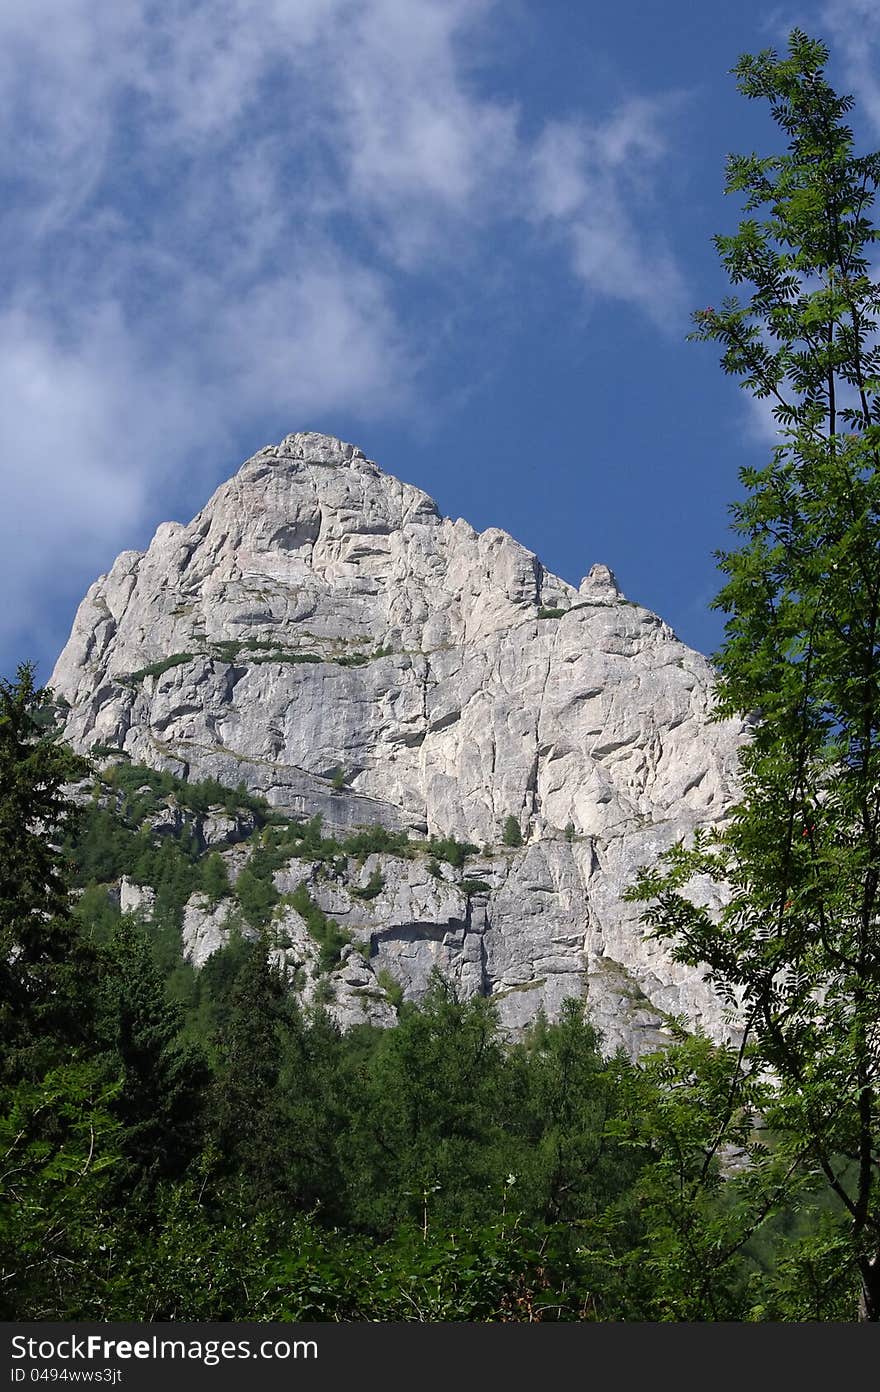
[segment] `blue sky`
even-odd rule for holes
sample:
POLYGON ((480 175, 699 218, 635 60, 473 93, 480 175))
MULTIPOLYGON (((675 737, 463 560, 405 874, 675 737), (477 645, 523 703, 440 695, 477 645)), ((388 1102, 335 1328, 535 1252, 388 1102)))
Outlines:
POLYGON ((721 638, 721 622, 707 607, 719 584, 711 553, 723 545, 739 467, 765 457, 773 438, 767 420, 720 370, 712 347, 686 343, 690 312, 726 292, 710 237, 735 226, 739 208, 721 192, 727 151, 770 148, 776 136, 767 111, 739 96, 728 71, 741 52, 781 46, 795 23, 831 46, 830 79, 858 98, 854 122, 861 149, 880 146, 880 8, 866 0, 795 4, 556 0, 5 0, 0 15, 0 452, 2 470, 0 671, 32 657, 46 679, 86 586, 124 549, 145 546, 160 520, 188 520, 246 456, 295 429, 318 429, 354 441, 389 471, 428 490, 447 514, 505 528, 575 585, 595 560, 612 566, 625 593, 661 613, 688 643, 710 652, 721 638))

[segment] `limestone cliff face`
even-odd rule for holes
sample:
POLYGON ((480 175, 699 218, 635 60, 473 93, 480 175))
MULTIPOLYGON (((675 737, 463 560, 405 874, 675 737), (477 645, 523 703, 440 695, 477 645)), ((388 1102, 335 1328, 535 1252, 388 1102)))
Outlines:
POLYGON ((365 902, 341 883, 313 887, 324 908, 369 944, 368 975, 385 968, 416 996, 436 963, 463 988, 496 997, 504 1024, 516 1031, 542 1007, 553 1017, 565 996, 586 994, 610 1047, 621 1041, 633 1050, 654 1037, 664 1011, 722 1031, 722 1012, 701 979, 642 937, 635 910, 619 898, 637 866, 695 826, 722 818, 733 797, 741 727, 711 722, 712 672, 657 616, 622 597, 607 567, 595 564, 577 590, 546 571, 536 557, 505 533, 443 518, 428 495, 386 474, 350 444, 316 434, 294 434, 249 459, 188 526, 163 523, 146 553, 124 552, 85 597, 49 685, 70 704, 65 732, 77 748, 120 749, 137 762, 250 788, 291 813, 322 813, 328 828, 380 823, 418 835, 454 836, 484 849, 467 864, 468 885, 428 873, 425 859, 381 858, 382 891, 365 902), (505 848, 502 830, 513 816, 525 844, 505 848))

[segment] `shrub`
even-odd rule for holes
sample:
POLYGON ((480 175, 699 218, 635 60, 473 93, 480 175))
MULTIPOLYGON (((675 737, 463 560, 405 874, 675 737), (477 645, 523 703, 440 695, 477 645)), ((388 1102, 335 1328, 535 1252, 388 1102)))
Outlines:
POLYGON ((459 842, 454 836, 448 836, 444 838, 430 838, 428 842, 428 850, 436 860, 443 861, 458 869, 462 868, 468 856, 478 854, 480 849, 474 844, 467 842, 459 842))
POLYGON ((134 685, 149 677, 158 676, 177 666, 186 664, 193 661, 193 653, 178 653, 153 663, 126 675, 120 675, 115 679, 119 684, 134 685))
POLYGON ((305 922, 310 934, 320 947, 318 962, 319 972, 324 973, 331 971, 338 963, 341 956, 342 948, 351 942, 351 935, 339 926, 336 920, 328 918, 310 896, 306 885, 303 881, 287 898, 287 902, 298 912, 305 922))
POLYGON ((362 859, 373 853, 383 853, 408 858, 412 856, 412 848, 405 832, 390 830, 379 823, 371 827, 362 828, 345 839, 343 847, 347 854, 362 859))
POLYGON ((385 885, 385 878, 380 869, 374 869, 371 873, 366 886, 358 888, 354 888, 352 892, 356 897, 362 900, 370 900, 376 897, 381 892, 385 885))
POLYGON ((398 1010, 403 1001, 404 994, 402 986, 387 969, 383 968, 377 974, 377 982, 384 992, 389 1002, 395 1010, 398 1010))
POLYGON ((505 820, 502 835, 503 844, 508 847, 520 847, 523 843, 522 833, 518 819, 510 813, 505 820))

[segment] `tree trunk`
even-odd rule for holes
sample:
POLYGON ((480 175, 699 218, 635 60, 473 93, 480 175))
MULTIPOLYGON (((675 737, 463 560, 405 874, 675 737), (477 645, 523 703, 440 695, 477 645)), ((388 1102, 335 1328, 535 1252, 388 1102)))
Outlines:
POLYGON ((859 1263, 861 1279, 861 1294, 859 1304, 859 1320, 866 1322, 880 1322, 880 1253, 876 1253, 873 1258, 862 1258, 859 1263))

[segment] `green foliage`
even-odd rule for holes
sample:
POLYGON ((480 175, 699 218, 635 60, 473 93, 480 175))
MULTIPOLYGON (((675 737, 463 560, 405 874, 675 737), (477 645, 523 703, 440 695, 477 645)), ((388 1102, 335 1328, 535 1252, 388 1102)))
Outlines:
POLYGON ((65 917, 67 909, 64 857, 53 837, 64 834, 76 816, 64 785, 84 778, 91 765, 60 743, 54 725, 41 719, 51 705, 48 691, 35 688, 33 666, 23 663, 14 683, 0 679, 0 914, 2 933, 0 959, 6 964, 12 950, 30 956, 41 950, 46 920, 65 917))
POLYGON ((241 640, 214 640, 209 644, 210 650, 226 661, 232 662, 243 652, 248 654, 265 652, 274 653, 280 649, 277 640, 253 639, 243 639, 241 640))
POLYGON ((383 1033, 359 1081, 361 1101, 345 1136, 341 1138, 343 1169, 349 1178, 354 1218, 385 1236, 400 1223, 469 1222, 484 1212, 485 1194, 508 1168, 509 1139, 502 1122, 501 1104, 505 1081, 504 1053, 498 1039, 493 1008, 482 997, 460 1003, 441 978, 437 978, 421 1009, 401 1008, 399 1027, 383 1033))
POLYGON ((362 900, 371 900, 380 894, 385 885, 385 878, 380 869, 376 868, 371 873, 365 886, 361 887, 355 887, 352 891, 353 895, 362 900))
POLYGON ((519 821, 516 817, 511 814, 505 819, 502 834, 502 841, 505 846, 514 848, 521 847, 523 843, 523 839, 519 821))
POLYGON ((115 1141, 117 1128, 110 1111, 116 1089, 96 1063, 75 1061, 57 1066, 36 1082, 21 1081, 0 1093, 0 1154, 3 1158, 3 1201, 0 1205, 0 1316, 5 1320, 54 1318, 65 1308, 65 1289, 87 1258, 95 1256, 107 1224, 108 1182, 117 1159, 115 1141))
POLYGON ((318 969, 323 973, 331 971, 338 965, 343 947, 347 946, 351 941, 351 935, 333 919, 327 917, 317 904, 311 899, 305 882, 301 882, 287 898, 287 902, 299 913, 306 923, 310 934, 320 946, 318 969))
POLYGON ((98 742, 91 746, 89 753, 91 759, 96 760, 103 758, 112 759, 121 759, 130 760, 131 756, 124 750, 118 747, 98 742))
POLYGON ((365 828, 350 834, 339 847, 346 854, 361 860, 371 854, 387 854, 407 858, 412 857, 413 851, 405 832, 399 831, 392 831, 380 824, 365 828))
POLYGON ((644 916, 654 935, 669 941, 678 960, 705 969, 724 999, 739 1005, 749 1045, 733 1087, 741 1095, 756 1072, 775 1080, 762 1111, 775 1138, 774 1155, 796 1173, 819 1170, 849 1217, 849 1254, 859 1273, 864 1317, 880 1320, 880 1066, 875 1027, 880 1014, 880 899, 880 455, 880 350, 876 337, 880 291, 872 274, 871 253, 878 234, 869 217, 880 178, 880 155, 856 156, 847 119, 853 98, 836 95, 824 76, 825 46, 794 30, 786 57, 771 50, 742 57, 735 70, 745 96, 766 101, 788 144, 782 153, 729 157, 726 188, 743 196, 747 215, 736 233, 715 238, 722 264, 743 295, 697 312, 695 337, 722 345, 722 366, 759 400, 769 401, 780 439, 767 465, 741 471, 746 497, 731 508, 741 546, 719 557, 726 582, 714 604, 728 615, 719 666, 718 716, 745 716, 752 736, 742 755, 742 799, 725 831, 676 849, 637 883, 636 896, 651 903, 644 916), (717 915, 694 904, 686 889, 696 874, 726 886, 730 897, 717 915))
POLYGON ((249 792, 243 782, 233 789, 212 778, 189 782, 166 770, 160 771, 143 765, 131 764, 115 764, 101 772, 101 781, 106 787, 123 795, 122 811, 127 823, 137 825, 146 816, 156 811, 172 795, 177 805, 201 816, 213 808, 220 807, 231 815, 245 811, 253 813, 259 825, 269 819, 270 809, 265 799, 249 792))
POLYGON ((279 649, 267 652, 255 654, 250 660, 256 664, 265 663, 288 664, 292 665, 305 664, 317 664, 328 660, 318 654, 306 652, 291 652, 279 649))
POLYGON ((618 1118, 625 1096, 624 1085, 631 1069, 620 1061, 603 1061, 596 1032, 586 1018, 582 1002, 567 1000, 558 1023, 551 1027, 541 1017, 512 1056, 520 1075, 521 1113, 519 1128, 529 1143, 518 1161, 518 1198, 545 1221, 572 1223, 598 1214, 626 1180, 631 1182, 639 1166, 638 1158, 621 1144, 611 1142, 612 1120, 618 1118))
POLYGON ((431 837, 427 844, 428 852, 435 861, 440 861, 450 864, 453 868, 462 869, 468 857, 479 853, 479 848, 471 843, 458 841, 453 835, 442 838, 431 837))
POLYGON ((63 842, 73 831, 77 813, 64 788, 90 771, 90 764, 61 743, 53 720, 50 693, 35 687, 33 666, 23 663, 14 682, 0 681, 0 1077, 41 1076, 51 1064, 51 1041, 61 1032, 77 1039, 89 1026, 81 1011, 81 997, 88 984, 89 956, 79 948, 76 926, 71 922, 63 842))
POLYGON ((233 662, 245 653, 247 661, 254 663, 274 662, 295 664, 300 663, 312 664, 330 662, 343 667, 356 667, 364 665, 370 661, 390 654, 393 650, 378 647, 370 654, 359 651, 326 655, 309 652, 294 651, 284 648, 274 639, 248 639, 244 640, 215 640, 209 645, 211 651, 225 661, 233 662))
POLYGON ((118 683, 128 685, 137 685, 147 678, 159 676, 177 666, 184 665, 193 661, 193 654, 181 652, 174 654, 150 664, 129 674, 119 676, 115 679, 118 683))
POLYGON ((145 932, 122 920, 106 953, 101 978, 103 1028, 111 1054, 112 1071, 121 1081, 112 1106, 119 1125, 117 1140, 120 1158, 114 1176, 120 1190, 142 1203, 160 1180, 182 1174, 200 1145, 199 1116, 208 1074, 202 1055, 180 1039, 181 1012, 168 1000, 145 932))
POLYGON ((117 927, 120 919, 120 913, 117 902, 106 884, 90 883, 74 902, 72 915, 83 937, 96 944, 107 944, 117 927))
POLYGON ((226 863, 222 855, 215 851, 206 857, 201 863, 201 887, 213 907, 232 892, 226 863))
POLYGON ((347 777, 344 768, 338 765, 330 780, 332 789, 337 792, 341 791, 346 787, 347 777))
POLYGON ((403 988, 400 984, 387 969, 383 968, 377 974, 377 980, 388 1000, 395 1010, 399 1010, 403 1002, 404 996, 403 988))
POLYGON ((495 1222, 426 1238, 418 1228, 404 1227, 392 1240, 378 1243, 362 1236, 330 1234, 300 1221, 291 1233, 288 1248, 277 1261, 273 1317, 299 1321, 461 1322, 571 1320, 589 1318, 589 1304, 584 1305, 582 1277, 567 1251, 545 1233, 495 1222))
POLYGON ((491 885, 486 881, 476 878, 464 878, 461 882, 461 889, 467 895, 488 892, 491 890, 491 885))
POLYGON ((568 611, 564 608, 557 608, 539 607, 537 614, 538 620, 557 619, 563 616, 568 611))
MULTIPOLYGON (((246 938, 233 920, 226 920, 231 933, 228 942, 211 955, 200 969, 172 977, 169 982, 169 995, 176 984, 179 1003, 185 1016, 184 1027, 186 1037, 198 1044, 208 1056, 212 1068, 216 1069, 218 1044, 225 1036, 232 1008, 232 993, 239 974, 252 949, 252 941, 246 938)), ((180 964, 175 972, 180 973, 180 964)))
POLYGON ((250 944, 241 955, 239 968, 232 984, 223 1032, 217 1039, 218 1062, 213 1099, 212 1135, 217 1159, 215 1163, 221 1173, 234 1174, 246 1188, 250 1203, 256 1208, 270 1199, 284 1181, 284 1151, 283 1099, 279 1088, 285 1027, 293 1023, 297 1014, 279 973, 270 966, 266 946, 262 941, 250 944))
POLYGON ((754 1321, 794 1321, 801 1322, 824 1321, 844 1322, 851 1318, 859 1298, 859 1272, 853 1255, 851 1242, 840 1214, 819 1214, 813 1227, 783 1250, 778 1260, 769 1271, 753 1278, 752 1292, 755 1298, 748 1317, 754 1321))
POLYGON ((258 928, 267 926, 280 897, 273 880, 273 856, 268 848, 260 847, 252 855, 250 860, 240 873, 235 883, 235 893, 244 918, 251 927, 258 928))
MULTIPOLYGON (((346 654, 322 655, 318 653, 285 649, 274 640, 218 640, 209 644, 209 651, 225 662, 233 663, 244 654, 247 662, 254 664, 270 663, 295 665, 331 662, 343 667, 355 667, 364 665, 374 657, 387 655, 384 649, 372 654, 357 652, 346 654)), ((128 674, 121 675, 115 678, 118 683, 126 685, 138 685, 147 678, 159 676, 177 666, 192 662, 198 655, 191 653, 175 653, 128 674)), ((107 753, 114 754, 119 752, 110 748, 107 753)))

